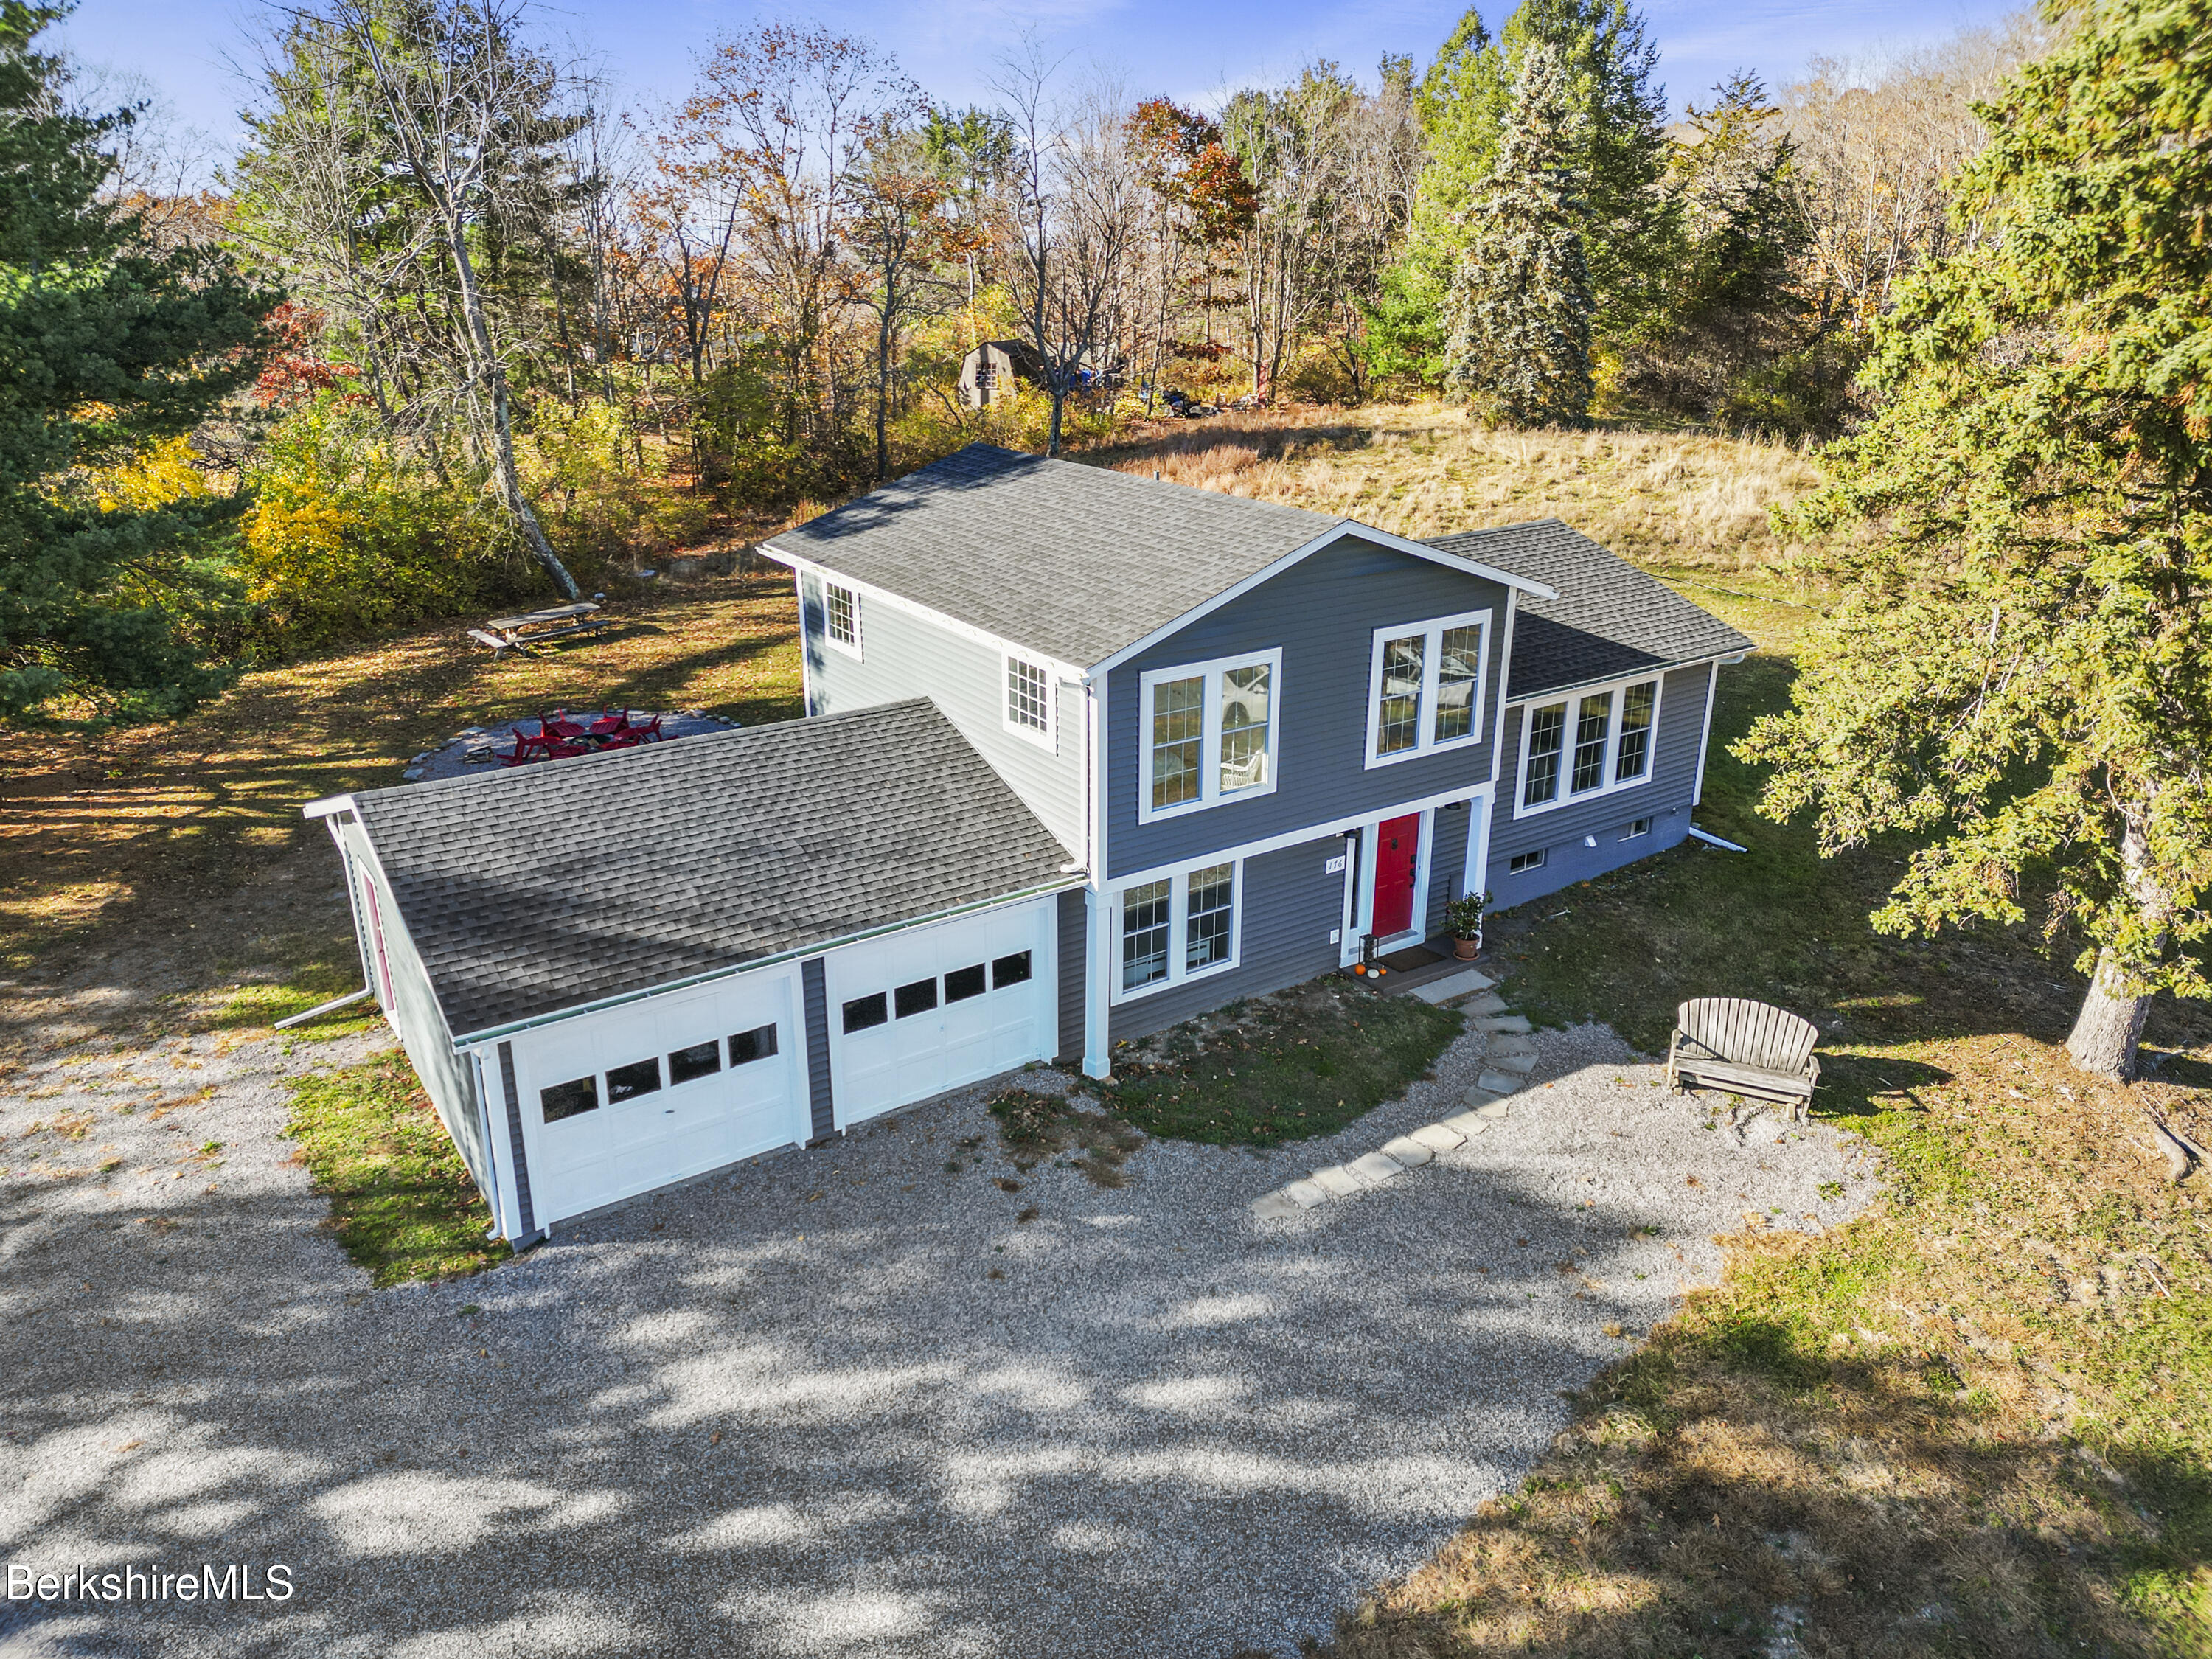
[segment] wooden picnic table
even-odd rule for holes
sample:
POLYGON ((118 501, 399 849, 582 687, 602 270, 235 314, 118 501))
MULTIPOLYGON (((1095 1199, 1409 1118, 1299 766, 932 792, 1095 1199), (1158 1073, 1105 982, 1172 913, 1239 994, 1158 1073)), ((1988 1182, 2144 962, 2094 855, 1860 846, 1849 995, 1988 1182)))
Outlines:
POLYGON ((470 637, 493 648, 495 659, 508 649, 524 650, 560 638, 611 627, 613 619, 593 615, 602 609, 594 602, 584 601, 490 620, 482 628, 467 629, 470 637))

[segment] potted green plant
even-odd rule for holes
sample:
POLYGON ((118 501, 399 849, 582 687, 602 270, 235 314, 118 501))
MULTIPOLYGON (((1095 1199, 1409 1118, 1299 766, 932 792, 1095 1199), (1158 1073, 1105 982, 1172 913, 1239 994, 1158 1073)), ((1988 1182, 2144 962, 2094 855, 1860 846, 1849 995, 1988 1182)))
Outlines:
POLYGON ((1454 941, 1454 954, 1458 959, 1471 960, 1478 956, 1482 939, 1482 923, 1487 895, 1469 893, 1447 902, 1445 908, 1446 930, 1454 941))

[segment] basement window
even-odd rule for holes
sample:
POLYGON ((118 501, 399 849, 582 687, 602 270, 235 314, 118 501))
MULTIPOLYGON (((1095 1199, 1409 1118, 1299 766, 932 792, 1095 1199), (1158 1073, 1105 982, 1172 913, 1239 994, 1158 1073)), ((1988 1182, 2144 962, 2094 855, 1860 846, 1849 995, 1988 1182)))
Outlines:
POLYGON ((1516 874, 1527 872, 1543 867, 1547 861, 1547 849, 1515 855, 1509 860, 1509 873, 1516 874))
POLYGON ((1621 839, 1632 839, 1648 835, 1653 827, 1653 817, 1644 817, 1631 822, 1623 833, 1621 839))

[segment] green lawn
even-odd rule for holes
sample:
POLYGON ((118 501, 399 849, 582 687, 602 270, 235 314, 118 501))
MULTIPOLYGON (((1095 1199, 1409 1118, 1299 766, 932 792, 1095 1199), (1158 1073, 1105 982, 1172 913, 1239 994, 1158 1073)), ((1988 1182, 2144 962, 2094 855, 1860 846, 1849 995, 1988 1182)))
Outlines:
POLYGON ((1463 1026, 1461 1014, 1407 998, 1381 996, 1333 975, 1269 998, 1237 1005, 1116 1052, 1113 1081, 1102 1089, 1115 1114, 1146 1133, 1217 1145, 1271 1146, 1337 1132, 1422 1077, 1463 1026))
POLYGON ((507 1258, 509 1246, 484 1237, 491 1218, 475 1185, 401 1052, 396 1048, 351 1066, 325 1070, 291 1080, 291 1115, 286 1129, 319 1192, 331 1201, 330 1225, 345 1250, 380 1288, 413 1279, 433 1279, 472 1273, 507 1258))
MULTIPOLYGON (((1604 1019, 1650 1053, 1662 1050, 1680 1000, 1735 994, 1783 1003, 1820 1023, 1824 1072, 1815 1115, 1876 1144, 1891 1171, 1887 1192, 1863 1219, 1818 1238, 1753 1231, 1731 1240, 1727 1275, 1577 1401, 1576 1426, 1512 1499, 1490 1504, 1434 1561, 1343 1624, 1336 1659, 1466 1659, 1500 1653, 1756 1658, 1801 1614, 1792 1653, 1925 1659, 1956 1655, 2212 1655, 2212 1170, 2175 1188, 2142 1149, 2144 1104, 2206 1132, 2203 1064, 2179 1059, 2130 1091, 2073 1073, 2059 1047, 2081 991, 2072 941, 1996 927, 1919 942, 1875 935, 1865 917, 1900 870, 1901 846, 1819 860, 1809 830, 1757 818, 1758 775, 1724 752, 1759 713, 1786 701, 1791 659, 1775 649, 1723 672, 1700 824, 1752 849, 1738 855, 1692 844, 1495 921, 1491 936, 1515 1007, 1550 1023, 1604 1019)), ((1805 613, 1771 592, 1692 596, 1784 648, 1805 613)), ((2152 1039, 2195 1048, 2210 1034, 2201 1010, 2159 1006, 2152 1039)))

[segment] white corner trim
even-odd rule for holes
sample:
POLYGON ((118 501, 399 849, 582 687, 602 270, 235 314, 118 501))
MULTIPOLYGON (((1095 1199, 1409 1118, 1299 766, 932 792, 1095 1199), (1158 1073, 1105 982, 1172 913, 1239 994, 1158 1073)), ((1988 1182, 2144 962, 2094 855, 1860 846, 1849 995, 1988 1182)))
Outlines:
POLYGON ((1442 617, 1411 620, 1373 629, 1370 645, 1370 666, 1364 769, 1369 770, 1482 743, 1480 716, 1490 684, 1489 661, 1492 642, 1492 611, 1486 608, 1442 617), (1413 748, 1378 756, 1382 664, 1385 642, 1416 633, 1424 635, 1425 646, 1417 740, 1413 748), (1467 735, 1437 743, 1433 738, 1441 659, 1440 637, 1446 629, 1472 625, 1480 627, 1482 635, 1478 653, 1478 673, 1472 695, 1474 711, 1467 735))
POLYGON ((1000 670, 999 692, 1002 729, 1049 752, 1056 752, 1059 720, 1058 707, 1061 680, 1047 664, 1032 656, 1016 650, 1001 650, 999 654, 1000 670), (1012 678, 1016 663, 1036 671, 1042 681, 1042 697, 1045 724, 1042 729, 1016 718, 1013 710, 1012 678))
POLYGON ((1479 577, 1548 599, 1557 599, 1556 591, 1540 582, 1455 556, 1346 519, 1267 565, 1107 657, 1088 672, 1094 676, 1103 675, 1339 540, 1353 535, 1464 574, 1479 577))
POLYGON ((1283 648, 1278 647, 1265 651, 1241 653, 1144 672, 1139 678, 1136 778, 1138 822, 1145 824, 1273 793, 1279 785, 1283 697, 1283 648), (1151 732, 1154 692, 1159 684, 1194 678, 1203 678, 1200 723, 1200 795, 1195 799, 1155 807, 1151 796, 1151 732), (1224 676, 1232 670, 1264 665, 1269 668, 1267 781, 1226 792, 1219 788, 1220 714, 1224 676))
POLYGON ((1090 678, 1090 672, 1053 657, 1030 646, 950 616, 922 604, 771 544, 763 543, 756 551, 794 570, 849 588, 871 601, 895 607, 957 635, 1003 652, 1011 652, 1046 667, 1059 678, 1081 681, 1090 678))
POLYGON ((1513 802, 1513 817, 1517 820, 1537 817, 1562 808, 1649 786, 1656 779, 1661 711, 1665 699, 1665 672, 1653 672, 1540 696, 1522 706, 1513 802), (1562 703, 1569 705, 1568 726, 1563 733, 1558 792, 1553 799, 1531 805, 1524 802, 1529 755, 1530 710, 1562 703), (1611 695, 1605 741, 1605 781, 1596 787, 1571 793, 1571 769, 1580 701, 1593 695, 1611 695), (1617 758, 1626 688, 1646 684, 1654 687, 1644 772, 1636 777, 1615 781, 1613 774, 1617 758))
MULTIPOLYGON (((1705 771, 1713 711, 1717 696, 1718 661, 1708 670, 1708 683, 1698 746, 1692 803, 1693 808, 1702 804, 1702 787, 1705 771)), ((1740 657, 1723 660, 1741 660, 1740 657)))
POLYGON ((1502 644, 1497 654, 1498 670, 1495 722, 1492 755, 1491 781, 1495 786, 1500 775, 1512 648, 1518 608, 1518 591, 1509 590, 1502 644))

